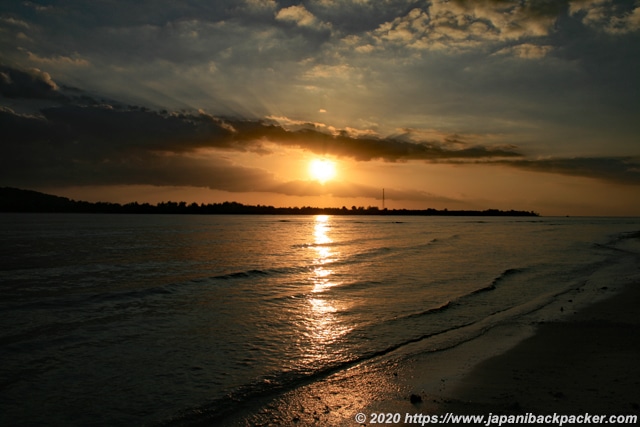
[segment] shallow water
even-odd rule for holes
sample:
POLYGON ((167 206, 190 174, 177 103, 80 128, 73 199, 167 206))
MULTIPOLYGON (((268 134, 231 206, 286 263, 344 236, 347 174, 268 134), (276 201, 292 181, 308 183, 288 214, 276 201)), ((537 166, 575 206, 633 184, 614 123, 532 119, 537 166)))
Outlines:
POLYGON ((419 341, 474 324, 496 313, 514 313, 533 301, 547 300, 575 285, 622 254, 610 245, 640 228, 639 218, 478 218, 446 217, 78 215, 0 214, 0 317, 0 425, 66 424, 85 425, 161 423, 181 416, 187 410, 202 407, 214 411, 257 395, 295 388, 300 384, 419 341))

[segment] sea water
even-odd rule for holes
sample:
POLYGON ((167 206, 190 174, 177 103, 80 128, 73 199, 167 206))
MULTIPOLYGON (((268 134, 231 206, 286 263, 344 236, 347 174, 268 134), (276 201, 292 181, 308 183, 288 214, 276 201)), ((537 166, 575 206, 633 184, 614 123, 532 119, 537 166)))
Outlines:
POLYGON ((639 218, 320 216, 217 216, 38 214, 0 214, 0 425, 149 425, 165 423, 204 407, 211 413, 251 398, 287 391, 340 370, 450 332, 461 331, 500 312, 503 317, 540 307, 629 252, 615 246, 617 242, 638 237, 639 218))

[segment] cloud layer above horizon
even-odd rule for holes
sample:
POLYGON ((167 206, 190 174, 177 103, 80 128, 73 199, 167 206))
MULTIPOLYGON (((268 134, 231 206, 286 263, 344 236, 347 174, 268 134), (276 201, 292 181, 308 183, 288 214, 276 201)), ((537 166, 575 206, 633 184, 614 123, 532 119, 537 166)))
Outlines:
MULTIPOLYGON (((268 159, 273 150, 292 149, 357 161, 475 164, 589 178, 624 186, 640 184, 639 112, 640 2, 606 0, 524 1, 493 0, 375 1, 310 0, 301 2, 266 0, 224 1, 140 1, 135 3, 112 0, 97 3, 24 1, 0 5, 0 118, 2 183, 9 185, 93 185, 132 184, 197 186, 235 192, 270 192, 289 195, 330 194, 350 196, 377 192, 376 187, 353 182, 323 186, 295 179, 285 181, 267 168, 243 165, 232 153, 254 153, 268 159)), ((417 188, 400 193, 408 199, 419 199, 429 192, 417 188)))

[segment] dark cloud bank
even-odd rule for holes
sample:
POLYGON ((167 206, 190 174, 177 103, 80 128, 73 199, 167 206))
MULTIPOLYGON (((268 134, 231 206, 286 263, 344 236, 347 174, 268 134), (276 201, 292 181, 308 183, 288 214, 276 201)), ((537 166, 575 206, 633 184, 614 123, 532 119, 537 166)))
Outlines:
MULTIPOLYGON (((181 112, 154 111, 143 108, 99 101, 76 90, 62 90, 47 73, 37 70, 20 70, 0 65, 0 93, 8 100, 48 101, 49 106, 27 113, 0 106, 0 132, 1 136, 0 177, 1 184, 21 187, 48 186, 130 184, 195 186, 235 192, 266 191, 292 195, 313 195, 331 193, 340 196, 377 196, 378 189, 337 183, 324 186, 303 181, 282 182, 265 170, 237 165, 223 157, 225 151, 249 151, 267 155, 273 144, 298 148, 320 154, 350 158, 360 161, 381 160, 385 161, 470 162, 494 163, 534 171, 589 177, 622 184, 640 185, 640 160, 632 157, 598 158, 528 159, 514 147, 500 147, 466 144, 460 141, 415 141, 404 135, 390 137, 360 136, 346 130, 327 132, 325 127, 311 123, 298 123, 295 128, 272 121, 215 117, 203 112, 181 112)), ((430 195, 420 192, 398 192, 406 199, 424 199, 430 195)))

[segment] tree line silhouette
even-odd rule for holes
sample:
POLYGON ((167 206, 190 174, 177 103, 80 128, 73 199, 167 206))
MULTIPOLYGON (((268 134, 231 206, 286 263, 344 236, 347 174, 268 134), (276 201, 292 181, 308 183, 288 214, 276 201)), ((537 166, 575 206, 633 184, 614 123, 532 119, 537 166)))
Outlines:
POLYGON ((533 211, 501 210, 496 209, 478 210, 439 210, 431 208, 422 210, 396 209, 381 209, 376 206, 360 207, 323 208, 307 206, 299 207, 278 207, 262 205, 247 205, 236 202, 228 202, 204 204, 168 201, 155 204, 133 202, 125 204, 102 202, 75 201, 64 197, 51 195, 34 191, 6 187, 0 189, 0 212, 66 213, 107 213, 130 214, 201 214, 205 215, 220 214, 267 215, 417 215, 468 216, 540 216, 533 211))

